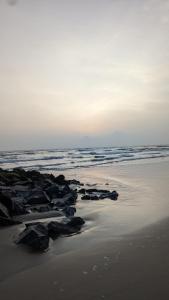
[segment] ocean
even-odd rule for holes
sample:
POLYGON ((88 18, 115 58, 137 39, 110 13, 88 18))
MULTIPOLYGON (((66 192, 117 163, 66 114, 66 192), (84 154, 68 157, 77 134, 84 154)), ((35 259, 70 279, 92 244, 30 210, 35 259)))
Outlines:
POLYGON ((6 169, 11 169, 17 167, 21 167, 27 170, 33 169, 44 172, 57 171, 62 171, 71 169, 84 168, 88 168, 93 166, 110 165, 117 163, 137 160, 155 158, 161 158, 169 156, 169 145, 158 145, 156 146, 118 147, 110 147, 90 148, 58 149, 40 150, 18 151, 0 151, 0 167, 6 169))

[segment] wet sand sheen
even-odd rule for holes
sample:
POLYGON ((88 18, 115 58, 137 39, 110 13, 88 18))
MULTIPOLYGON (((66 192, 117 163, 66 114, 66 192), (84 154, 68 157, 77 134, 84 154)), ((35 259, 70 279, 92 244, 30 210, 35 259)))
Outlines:
POLYGON ((169 216, 169 203, 168 199, 169 189, 168 183, 169 175, 169 161, 161 162, 91 169, 75 172, 72 177, 78 176, 91 183, 98 182, 101 186, 107 182, 118 190, 120 194, 119 201, 115 202, 108 201, 90 202, 78 202, 78 215, 84 216, 87 221, 84 231, 79 235, 55 241, 48 252, 41 255, 30 254, 16 247, 11 241, 18 231, 18 227, 1 230, 1 254, 1 276, 0 291, 3 299, 67 299, 111 299, 168 299, 169 293, 169 276, 168 272, 169 262, 168 252, 169 240, 169 220, 161 220, 169 216))

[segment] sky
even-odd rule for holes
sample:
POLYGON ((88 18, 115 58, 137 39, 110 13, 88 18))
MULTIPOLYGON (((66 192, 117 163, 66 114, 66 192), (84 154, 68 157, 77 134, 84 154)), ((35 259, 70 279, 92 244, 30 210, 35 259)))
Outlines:
POLYGON ((141 145, 150 144, 169 144, 169 0, 40 0, 0 0, 0 150, 76 147, 141 145))

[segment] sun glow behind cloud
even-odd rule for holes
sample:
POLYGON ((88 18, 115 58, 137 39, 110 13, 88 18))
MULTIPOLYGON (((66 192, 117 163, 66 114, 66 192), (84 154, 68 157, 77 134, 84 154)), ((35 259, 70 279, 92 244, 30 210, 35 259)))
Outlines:
MULTIPOLYGON (((7 5, 7 1, 3 0, 0 3, 0 36, 1 40, 0 59, 0 134, 7 146, 11 137, 20 137, 20 146, 25 135, 29 136, 29 144, 38 146, 38 136, 52 136, 51 140, 44 138, 44 146, 54 146, 52 137, 75 137, 75 144, 80 143, 76 136, 102 136, 116 132, 121 132, 128 137, 140 135, 140 142, 147 142, 147 131, 151 137, 153 142, 161 142, 161 134, 169 125, 167 114, 169 110, 169 90, 168 86, 169 74, 169 21, 169 0, 146 0, 142 1, 132 0, 106 1, 96 0, 86 0, 40 1, 26 0, 14 1, 13 5, 7 5), (160 103, 165 103, 159 111, 160 103), (37 137, 37 145, 34 143, 37 137)), ((135 137, 129 139, 127 143, 136 143, 135 137)), ((169 138, 166 129, 164 141, 168 142, 169 138)), ((67 145, 71 142, 67 139, 67 145)))

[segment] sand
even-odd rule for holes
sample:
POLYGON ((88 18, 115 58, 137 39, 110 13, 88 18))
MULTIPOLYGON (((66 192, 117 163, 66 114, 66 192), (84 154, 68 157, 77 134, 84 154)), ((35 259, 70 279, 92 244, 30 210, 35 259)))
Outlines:
POLYGON ((50 245, 50 250, 43 254, 33 254, 17 246, 13 242, 18 233, 22 229, 23 225, 4 229, 0 231, 0 258, 1 262, 0 277, 0 291, 1 299, 40 299, 45 300, 94 299, 128 299, 132 300, 169 299, 169 196, 169 162, 164 160, 140 163, 76 171, 73 175, 81 178, 87 182, 93 183, 97 182, 101 186, 108 182, 110 187, 114 187, 121 193, 118 202, 105 201, 93 202, 78 202, 78 215, 84 216, 87 221, 82 233, 72 237, 59 239, 50 245))

